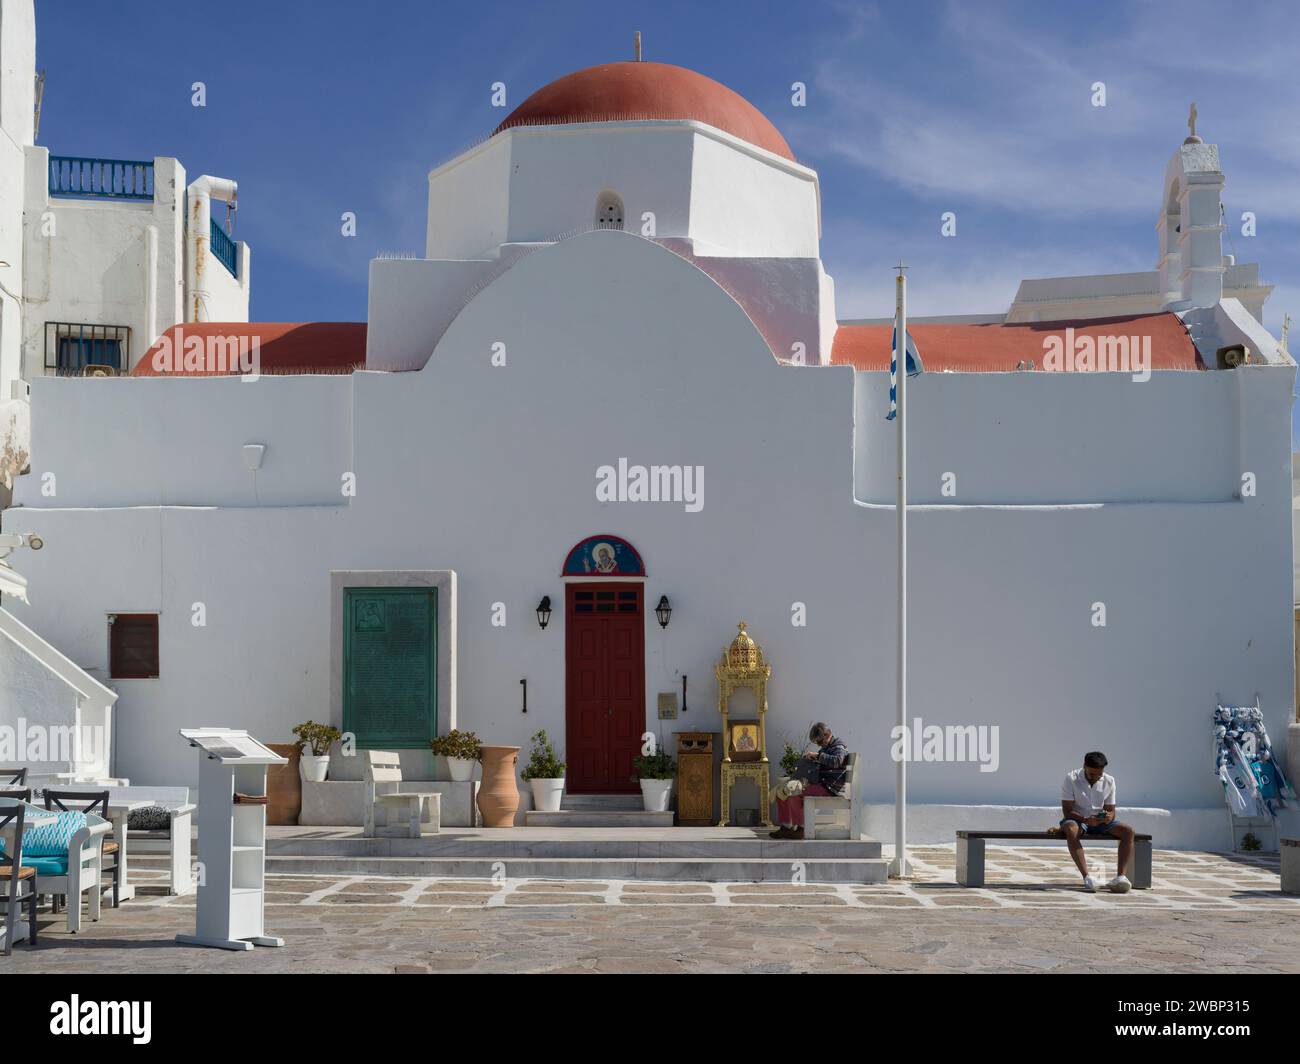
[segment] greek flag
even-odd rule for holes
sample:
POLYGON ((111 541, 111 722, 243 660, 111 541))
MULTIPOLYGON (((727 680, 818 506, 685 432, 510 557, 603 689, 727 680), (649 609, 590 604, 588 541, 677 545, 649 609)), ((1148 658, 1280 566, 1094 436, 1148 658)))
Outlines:
MULTIPOLYGON (((887 420, 895 420, 897 413, 897 391, 896 387, 897 357, 897 326, 895 326, 891 339, 890 385, 889 394, 889 411, 887 415, 887 420)), ((906 333, 906 370, 909 376, 917 376, 923 369, 923 364, 910 333, 906 333)))

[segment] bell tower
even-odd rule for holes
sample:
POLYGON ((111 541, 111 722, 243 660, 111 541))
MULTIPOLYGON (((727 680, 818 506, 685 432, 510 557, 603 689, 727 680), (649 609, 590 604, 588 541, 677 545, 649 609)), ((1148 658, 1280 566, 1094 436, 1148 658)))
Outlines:
POLYGON ((1224 184, 1217 145, 1207 144, 1196 132, 1197 110, 1193 102, 1188 117, 1189 134, 1171 159, 1166 171, 1161 214, 1157 224, 1160 242, 1160 255, 1157 267, 1165 300, 1189 307, 1212 307, 1223 298, 1225 266, 1222 250, 1223 231, 1221 195, 1224 184))

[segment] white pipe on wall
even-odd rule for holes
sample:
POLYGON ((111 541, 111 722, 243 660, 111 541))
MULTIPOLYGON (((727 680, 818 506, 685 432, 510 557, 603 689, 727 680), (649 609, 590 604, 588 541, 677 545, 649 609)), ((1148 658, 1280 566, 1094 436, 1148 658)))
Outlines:
MULTIPOLYGON (((150 224, 145 231, 146 252, 145 261, 145 329, 139 349, 141 355, 150 348, 157 337, 157 288, 158 266, 158 228, 150 224)), ((127 372, 134 367, 126 366, 122 369, 127 372)))
POLYGON ((186 321, 208 321, 208 277, 210 250, 211 198, 234 204, 237 199, 237 184, 234 180, 202 175, 188 186, 189 206, 186 275, 187 280, 186 321))

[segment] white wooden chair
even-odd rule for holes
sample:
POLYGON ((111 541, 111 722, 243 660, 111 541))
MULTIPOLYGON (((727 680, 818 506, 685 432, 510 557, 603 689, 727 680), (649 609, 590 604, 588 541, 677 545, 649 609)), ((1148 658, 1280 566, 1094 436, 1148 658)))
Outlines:
POLYGON ((81 893, 89 893, 89 913, 91 920, 99 920, 101 912, 101 881, 103 865, 102 845, 112 831, 112 822, 94 814, 84 813, 86 823, 71 836, 65 855, 44 855, 33 852, 23 852, 24 864, 36 869, 35 891, 39 894, 66 897, 68 931, 75 934, 81 927, 81 893))
POLYGON ((425 802, 430 804, 431 834, 440 832, 440 794, 436 792, 404 792, 397 789, 402 781, 399 755, 394 752, 370 750, 366 752, 365 767, 366 796, 364 836, 369 837, 394 835, 415 838, 422 836, 422 815, 425 802), (383 825, 377 825, 376 811, 382 805, 384 812, 383 825), (378 791, 379 785, 392 786, 392 790, 378 791))
POLYGON ((856 779, 856 754, 848 753, 846 763, 845 785, 842 796, 805 795, 803 799, 804 819, 804 839, 811 840, 816 838, 829 839, 861 839, 861 816, 862 804, 858 797, 856 779))

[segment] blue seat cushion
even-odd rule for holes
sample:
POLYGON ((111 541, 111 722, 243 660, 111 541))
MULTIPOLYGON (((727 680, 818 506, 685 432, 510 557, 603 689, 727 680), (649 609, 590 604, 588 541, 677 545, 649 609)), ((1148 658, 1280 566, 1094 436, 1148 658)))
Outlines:
POLYGON ((61 812, 51 821, 32 828, 24 833, 22 852, 25 864, 29 857, 55 857, 62 856, 66 864, 67 853, 73 836, 87 824, 86 814, 82 812, 61 812))
POLYGON ((22 860, 22 866, 35 869, 38 875, 59 876, 66 875, 68 871, 68 860, 66 853, 62 857, 50 856, 31 856, 24 854, 22 860))

